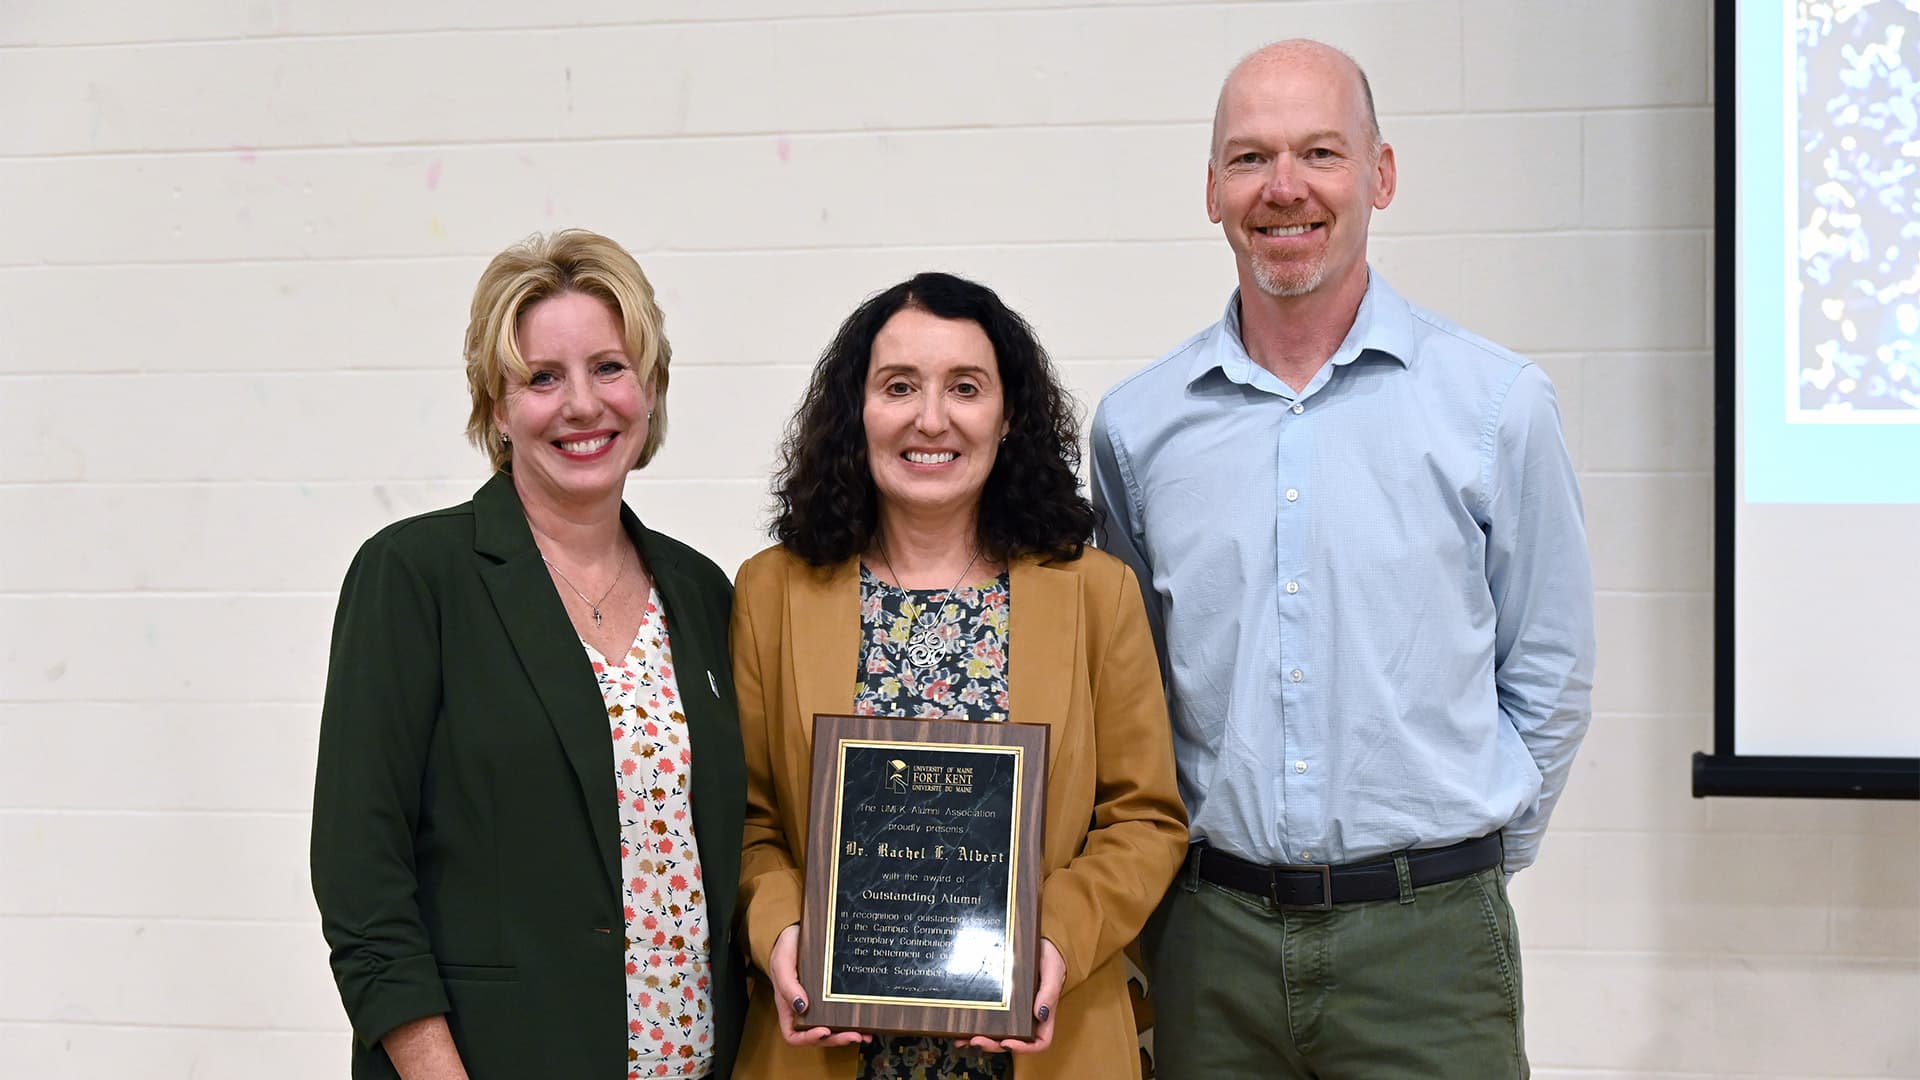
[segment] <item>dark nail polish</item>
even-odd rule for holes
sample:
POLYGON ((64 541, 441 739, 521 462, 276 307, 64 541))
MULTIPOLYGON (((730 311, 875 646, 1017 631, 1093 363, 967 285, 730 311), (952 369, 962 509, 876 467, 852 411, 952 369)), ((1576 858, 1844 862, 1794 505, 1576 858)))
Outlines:
POLYGON ((792 1001, 792 1007, 796 1014, 803 1014, 807 1011, 808 1003, 804 997, 796 996, 792 1001))
POLYGON ((1048 1018, 1050 1014, 1050 1007, 1042 1004, 1037 1011, 1037 1018, 1044 1023, 1048 1018))

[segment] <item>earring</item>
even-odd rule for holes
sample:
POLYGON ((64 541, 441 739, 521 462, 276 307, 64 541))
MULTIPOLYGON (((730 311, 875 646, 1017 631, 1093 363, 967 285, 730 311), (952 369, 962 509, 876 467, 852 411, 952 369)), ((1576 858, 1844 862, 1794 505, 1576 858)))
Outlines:
POLYGON ((512 444, 510 436, 502 430, 498 435, 503 446, 512 444))

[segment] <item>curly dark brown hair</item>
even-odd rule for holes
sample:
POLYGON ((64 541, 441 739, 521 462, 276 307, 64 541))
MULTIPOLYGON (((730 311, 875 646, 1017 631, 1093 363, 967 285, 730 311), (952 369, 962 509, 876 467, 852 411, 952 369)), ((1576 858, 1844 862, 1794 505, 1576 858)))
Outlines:
POLYGON ((814 566, 832 565, 869 551, 879 524, 879 497, 869 465, 863 416, 872 345, 884 325, 901 310, 914 307, 941 318, 970 320, 982 327, 996 354, 1009 427, 981 493, 977 540, 983 552, 1000 561, 1033 554, 1052 562, 1079 558, 1096 525, 1093 507, 1079 489, 1079 413, 1028 323, 985 286, 947 273, 925 272, 870 297, 845 320, 816 365, 802 403, 787 427, 781 467, 775 477, 772 535, 782 544, 814 566))

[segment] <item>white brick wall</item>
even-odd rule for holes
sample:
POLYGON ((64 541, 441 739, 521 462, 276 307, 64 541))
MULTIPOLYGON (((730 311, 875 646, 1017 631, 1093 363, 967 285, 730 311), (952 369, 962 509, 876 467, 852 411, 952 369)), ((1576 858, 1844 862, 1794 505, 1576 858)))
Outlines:
POLYGON ((1376 261, 1408 295, 1541 360, 1555 379, 1585 486, 1601 596, 1599 714, 1538 866, 1519 880, 1532 1054, 1541 1077, 1920 1077, 1920 812, 1913 805, 1690 800, 1687 755, 1709 744, 1711 452, 1709 5, 1703 0, 1422 0, 1278 3, 1027 0, 574 0, 542 6, 496 0, 182 0, 166 3, 0 1, 0 697, 0 1078, 342 1076, 346 1039, 305 879, 306 810, 332 594, 356 542, 389 519, 464 498, 482 470, 459 436, 466 409, 457 355, 468 289, 489 254, 530 230, 587 224, 632 246, 660 287, 677 350, 671 441, 628 493, 645 517, 732 565, 759 546, 768 463, 809 362, 856 299, 920 267, 947 267, 988 280, 1034 320, 1084 399, 1218 315, 1232 268, 1200 200, 1211 94, 1233 57, 1266 39, 1304 33, 1341 43, 1367 63, 1403 173, 1399 201, 1377 220, 1376 261))

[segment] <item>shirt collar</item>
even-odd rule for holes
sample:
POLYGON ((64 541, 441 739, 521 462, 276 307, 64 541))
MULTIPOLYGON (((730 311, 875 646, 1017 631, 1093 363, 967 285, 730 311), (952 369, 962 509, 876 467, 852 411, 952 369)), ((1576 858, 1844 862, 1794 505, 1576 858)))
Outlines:
MULTIPOLYGON (((1414 355, 1413 317, 1409 304, 1369 265, 1369 282, 1352 327, 1331 358, 1331 365, 1344 366, 1369 353, 1377 353, 1409 367, 1414 355)), ((1237 287, 1230 297, 1217 331, 1195 354, 1187 380, 1190 386, 1215 369, 1230 380, 1245 385, 1264 385, 1264 381, 1278 382, 1250 358, 1241 336, 1240 293, 1237 287)))

